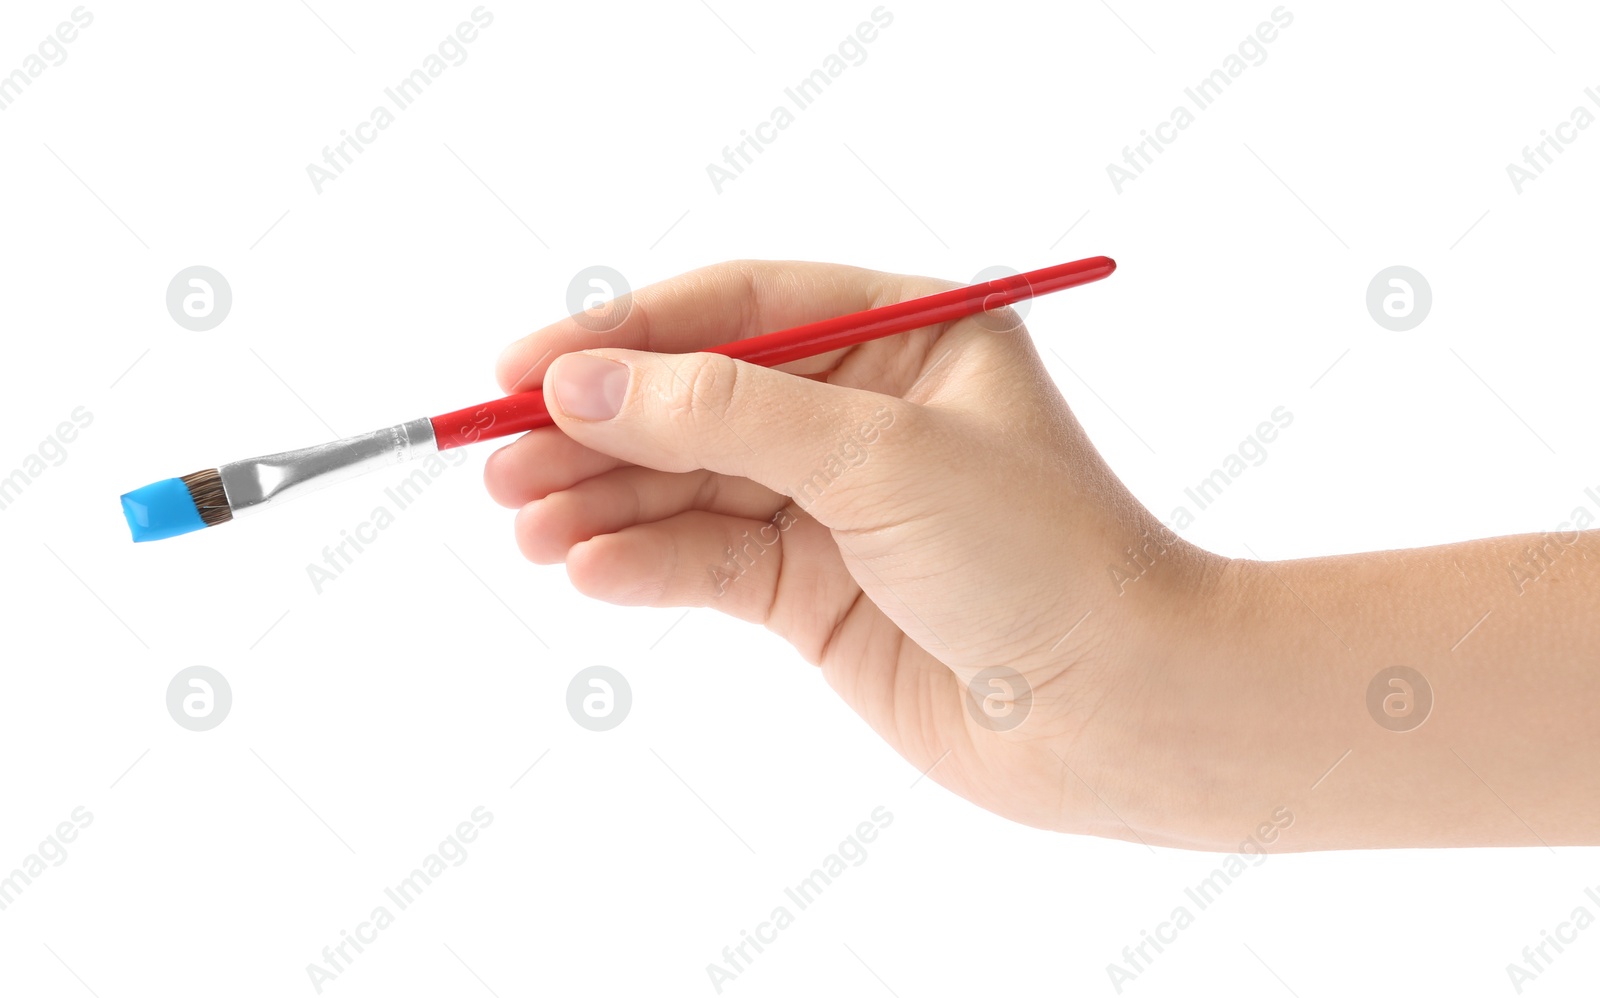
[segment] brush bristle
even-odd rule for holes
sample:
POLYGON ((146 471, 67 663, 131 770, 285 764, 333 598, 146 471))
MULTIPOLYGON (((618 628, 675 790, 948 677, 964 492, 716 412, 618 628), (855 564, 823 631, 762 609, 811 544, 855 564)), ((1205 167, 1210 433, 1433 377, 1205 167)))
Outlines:
POLYGON ((228 522, 234 517, 228 504, 219 469, 214 468, 188 474, 181 478, 205 526, 209 527, 228 522))

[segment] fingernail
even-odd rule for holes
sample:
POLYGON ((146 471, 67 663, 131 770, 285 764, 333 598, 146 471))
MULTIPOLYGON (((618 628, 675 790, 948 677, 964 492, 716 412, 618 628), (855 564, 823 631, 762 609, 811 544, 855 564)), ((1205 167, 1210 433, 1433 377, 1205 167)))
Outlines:
POLYGON ((625 364, 585 354, 574 354, 557 359, 551 379, 556 403, 564 414, 578 419, 596 421, 608 420, 617 415, 625 398, 630 372, 625 364))

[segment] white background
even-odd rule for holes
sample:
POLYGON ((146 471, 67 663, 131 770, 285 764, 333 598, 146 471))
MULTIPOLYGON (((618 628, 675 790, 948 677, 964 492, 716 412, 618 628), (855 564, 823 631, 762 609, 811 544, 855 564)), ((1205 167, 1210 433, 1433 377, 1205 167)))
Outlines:
MULTIPOLYGON (((894 23, 742 176, 716 193, 705 169, 870 16, 873 1, 489 5, 494 24, 321 195, 305 171, 447 37, 474 3, 89 4, 95 21, 0 117, 3 361, 0 476, 20 466, 78 405, 94 422, 0 517, 5 568, 0 873, 19 863, 78 805, 95 820, 0 917, 0 994, 311 995, 307 969, 480 804, 494 823, 324 994, 715 994, 706 971, 879 805, 894 823, 724 994, 1115 994, 1105 968, 1170 912, 1219 857, 1045 833, 1009 824, 951 795, 884 747, 785 644, 709 610, 616 610, 576 595, 560 569, 526 565, 478 477, 488 447, 476 447, 319 595, 306 572, 404 476, 385 472, 254 519, 159 544, 129 544, 116 496, 151 480, 465 405, 493 395, 492 362, 504 343, 566 313, 566 284, 585 265, 609 264, 638 285, 738 256, 829 260, 963 280, 994 264, 1021 270, 1104 252, 1122 265, 1111 281, 1033 302, 1027 320, 1065 394, 1114 469, 1163 518, 1276 406, 1295 423, 1185 536, 1224 554, 1278 559, 1552 529, 1595 487, 1595 128, 1518 195, 1504 169, 1600 85, 1595 9, 1555 0, 1290 3, 1294 24, 1136 181, 1117 194, 1105 171, 1274 9, 1259 2, 888 4, 894 23), (622 669, 633 688, 633 713, 613 732, 584 731, 566 713, 567 681, 595 663, 622 669), (235 702, 224 724, 195 734, 167 716, 165 687, 179 669, 200 663, 226 674, 235 702), (1366 312, 1367 282, 1393 263, 1417 268, 1432 284, 1434 310, 1416 330, 1388 332, 1366 312), (227 275, 234 309, 211 333, 180 329, 164 308, 167 282, 194 263, 227 275)), ((1276 855, 1243 877, 1123 993, 1142 995, 1514 994, 1504 969, 1600 884, 1595 851, 1530 849, 1276 855)), ((67 0, 0 10, 0 74, 18 67, 74 8, 67 0)), ((1600 974, 1600 930, 1589 930, 1527 992, 1587 994, 1600 974)))

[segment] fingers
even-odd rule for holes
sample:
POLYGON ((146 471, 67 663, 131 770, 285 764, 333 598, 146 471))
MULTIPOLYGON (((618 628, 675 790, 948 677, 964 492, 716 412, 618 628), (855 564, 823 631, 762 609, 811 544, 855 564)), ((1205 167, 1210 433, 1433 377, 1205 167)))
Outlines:
POLYGON ((542 565, 563 562, 573 546, 598 535, 617 532, 635 524, 662 520, 694 509, 767 522, 788 500, 757 484, 744 479, 729 478, 705 471, 683 474, 673 474, 629 466, 603 474, 523 506, 516 519, 515 530, 519 548, 526 558, 542 565))
POLYGON ((496 503, 509 508, 519 508, 530 502, 571 487, 577 483, 620 467, 624 462, 612 456, 595 451, 574 440, 556 428, 550 427, 530 432, 491 453, 484 466, 485 486, 496 503))
POLYGON ((660 523, 637 524, 615 533, 598 536, 572 547, 567 558, 568 573, 575 587, 588 596, 622 605, 659 606, 713 606, 742 618, 762 622, 782 557, 781 545, 747 559, 745 573, 727 572, 728 552, 745 533, 759 533, 765 522, 692 510, 660 523))
POLYGON ((846 615, 860 591, 844 570, 828 531, 803 514, 757 520, 692 510, 656 523, 641 524, 584 541, 571 549, 565 562, 573 585, 588 596, 621 605, 712 607, 745 620, 766 625, 815 661, 834 625, 846 615))
POLYGON ((814 381, 707 353, 663 355, 620 350, 602 350, 564 356, 549 369, 544 388, 554 418, 563 431, 585 446, 627 462, 664 471, 684 472, 702 469, 749 479, 789 497, 831 526, 853 530, 871 525, 861 519, 873 502, 881 503, 884 482, 901 487, 921 482, 929 473, 930 424, 938 414, 889 396, 814 381))
MULTIPOLYGON (((926 278, 912 278, 831 264, 769 261, 735 261, 694 271, 633 292, 624 305, 618 303, 610 320, 619 324, 601 331, 591 328, 596 323, 586 315, 568 317, 510 345, 497 362, 497 379, 507 393, 537 387, 554 358, 568 352, 607 347, 683 353, 820 319, 867 309, 948 288, 951 284, 926 278)), ((825 369, 827 361, 814 359, 791 368, 801 372, 825 369)))

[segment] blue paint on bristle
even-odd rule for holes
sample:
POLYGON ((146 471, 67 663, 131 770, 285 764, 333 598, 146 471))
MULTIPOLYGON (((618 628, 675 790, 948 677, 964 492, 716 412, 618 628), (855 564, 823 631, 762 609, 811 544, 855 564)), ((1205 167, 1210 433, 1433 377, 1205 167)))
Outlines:
POLYGON ((122 508, 135 542, 159 540, 203 529, 207 526, 202 519, 186 485, 181 478, 173 478, 151 484, 121 496, 122 508))

